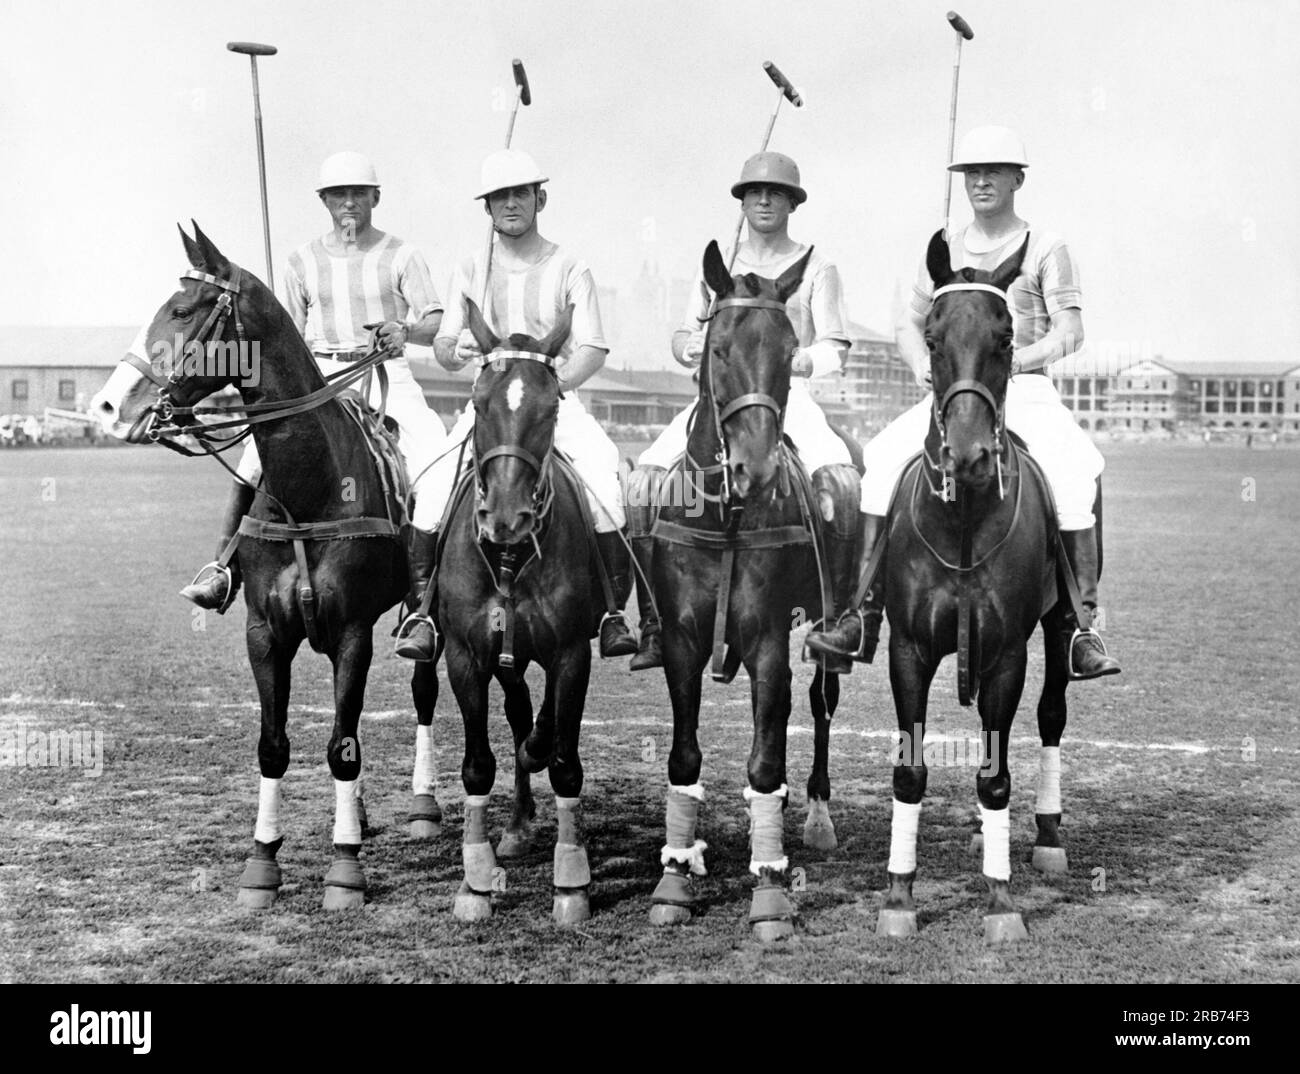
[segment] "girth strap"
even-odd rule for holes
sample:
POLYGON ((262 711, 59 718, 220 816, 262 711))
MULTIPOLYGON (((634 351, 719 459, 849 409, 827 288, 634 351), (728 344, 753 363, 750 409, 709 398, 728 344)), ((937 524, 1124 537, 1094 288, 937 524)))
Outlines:
POLYGON ((812 543, 813 539, 808 530, 800 526, 786 526, 739 532, 730 534, 716 531, 701 531, 658 518, 651 531, 651 537, 670 543, 719 551, 743 549, 773 549, 797 544, 812 543))
POLYGON ((367 537, 399 537, 400 530, 389 518, 365 517, 306 523, 280 523, 246 517, 241 521, 239 532, 247 536, 270 541, 331 540, 367 537))

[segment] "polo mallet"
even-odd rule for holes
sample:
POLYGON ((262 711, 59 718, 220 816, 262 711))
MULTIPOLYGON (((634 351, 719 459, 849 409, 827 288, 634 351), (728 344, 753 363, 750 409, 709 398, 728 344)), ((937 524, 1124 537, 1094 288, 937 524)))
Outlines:
POLYGON ((973 40, 973 32, 969 24, 955 11, 948 11, 946 18, 955 33, 955 43, 956 49, 953 73, 949 122, 948 154, 945 160, 945 188, 943 217, 944 235, 948 234, 951 193, 952 174, 946 167, 952 160, 955 142, 955 132, 959 76, 963 40, 973 40))
MULTIPOLYGON (((529 106, 531 102, 531 93, 526 73, 521 60, 517 58, 511 61, 516 89, 514 100, 508 123, 505 141, 505 149, 510 148, 514 128, 519 105, 529 106)), ((491 257, 494 235, 494 226, 490 220, 484 250, 483 277, 478 304, 486 319, 488 313, 487 300, 490 272, 491 257)))
POLYGON ((267 269, 266 286, 274 291, 274 279, 269 228, 269 220, 262 121, 257 66, 257 57, 275 55, 278 50, 274 45, 234 41, 227 44, 228 51, 249 55, 251 67, 255 123, 265 254, 267 269))
MULTIPOLYGON (((788 99, 797 109, 803 106, 802 98, 793 85, 771 61, 764 61, 763 68, 779 91, 773 112, 769 120, 759 153, 766 152, 783 99, 788 99)), ((738 252, 738 248, 745 217, 742 208, 733 237, 728 272, 732 269, 738 252)))

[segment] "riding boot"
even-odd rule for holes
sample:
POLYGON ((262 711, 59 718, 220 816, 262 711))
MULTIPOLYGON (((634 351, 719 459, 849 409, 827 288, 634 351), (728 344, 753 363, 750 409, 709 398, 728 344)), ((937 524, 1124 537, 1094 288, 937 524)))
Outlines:
POLYGON ((1081 600, 1088 622, 1079 622, 1072 608, 1067 607, 1065 619, 1069 647, 1069 679, 1082 680, 1120 673, 1122 669, 1116 660, 1108 654, 1100 635, 1091 627, 1097 604, 1098 556, 1095 527, 1083 530, 1061 531, 1061 536, 1071 570, 1077 583, 1081 600))
POLYGON ((599 630, 600 654, 602 658, 630 655, 637 651, 637 643, 621 610, 631 591, 630 562, 622 531, 595 534, 597 550, 602 560, 612 589, 617 610, 607 612, 600 622, 599 630))
MULTIPOLYGON (((845 656, 862 663, 872 663, 877 646, 883 615, 884 587, 884 566, 882 561, 874 581, 859 608, 849 608, 840 617, 835 627, 828 631, 810 633, 807 643, 810 649, 821 654, 845 656)), ((885 517, 864 513, 860 513, 859 552, 860 573, 865 574, 877 541, 884 538, 885 517)), ((851 603, 851 597, 845 603, 851 603)))
POLYGON ((663 667, 661 628, 650 590, 650 581, 653 577, 654 547, 653 539, 648 536, 638 536, 631 539, 635 559, 638 569, 635 580, 640 616, 640 639, 637 651, 630 663, 630 670, 635 671, 663 667))
POLYGON ((408 565, 410 588, 408 603, 412 610, 399 628, 394 650, 396 655, 420 662, 435 661, 439 652, 441 639, 431 614, 433 595, 430 591, 436 586, 438 530, 428 531, 412 526, 408 550, 408 565))
POLYGON ((251 507, 256 494, 256 489, 242 482, 234 482, 229 496, 224 516, 215 560, 201 568, 192 582, 180 591, 180 595, 202 608, 224 614, 236 596, 241 582, 238 554, 233 555, 227 566, 221 566, 220 560, 230 542, 238 532, 241 521, 251 507))

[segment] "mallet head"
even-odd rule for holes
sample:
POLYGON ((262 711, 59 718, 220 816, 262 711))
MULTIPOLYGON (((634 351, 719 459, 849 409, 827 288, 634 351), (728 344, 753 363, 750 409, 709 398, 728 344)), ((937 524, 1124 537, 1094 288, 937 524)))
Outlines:
POLYGON ((947 12, 947 20, 954 30, 958 33, 966 40, 973 40, 973 31, 968 23, 959 14, 954 11, 947 12))
POLYGON ((277 54, 277 46, 252 42, 245 42, 236 41, 226 43, 229 51, 254 56, 264 56, 277 54))
POLYGON ((525 70, 521 60, 516 58, 512 62, 514 78, 518 88, 519 99, 524 106, 529 106, 531 102, 530 88, 525 70))
POLYGON ((802 107, 804 102, 802 98, 791 83, 771 61, 764 61, 763 68, 771 79, 782 91, 785 97, 796 107, 802 107))

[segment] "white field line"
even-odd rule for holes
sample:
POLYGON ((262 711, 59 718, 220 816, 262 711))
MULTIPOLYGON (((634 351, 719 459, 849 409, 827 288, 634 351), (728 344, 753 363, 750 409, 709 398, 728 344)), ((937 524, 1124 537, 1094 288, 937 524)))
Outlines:
MULTIPOLYGON (((1235 743, 1217 747, 1200 742, 1140 743, 1117 740, 1097 740, 1071 737, 1067 730, 1062 747, 1068 751, 1071 745, 1087 746, 1105 750, 1153 751, 1203 755, 1222 749, 1237 751, 1241 747, 1235 743)), ((70 707, 124 710, 128 706, 120 703, 104 703, 73 698, 49 699, 14 693, 0 699, 0 706, 70 707)), ((584 716, 583 727, 652 728, 668 731, 672 723, 666 719, 632 718, 602 719, 584 716)), ((892 744, 897 734, 896 730, 859 730, 832 722, 831 735, 885 740, 892 744)), ((257 715, 260 707, 252 702, 227 703, 190 701, 180 703, 178 707, 242 712, 257 715)), ((414 709, 368 710, 362 713, 365 719, 382 720, 415 719, 414 709)), ((710 721, 705 725, 709 731, 752 731, 752 723, 745 721, 710 721)), ((332 717, 335 711, 329 706, 290 705, 290 715, 316 715, 332 717)), ((926 743, 967 742, 979 733, 973 729, 969 735, 926 733, 926 743)), ((792 718, 787 734, 794 736, 812 735, 812 728, 792 718)), ((1288 755, 1300 755, 1300 749, 1292 748, 1257 746, 1260 752, 1288 755)), ((1012 738, 1013 745, 1040 745, 1038 737, 1026 735, 1012 738)), ((739 702, 748 705, 748 698, 739 702)))

